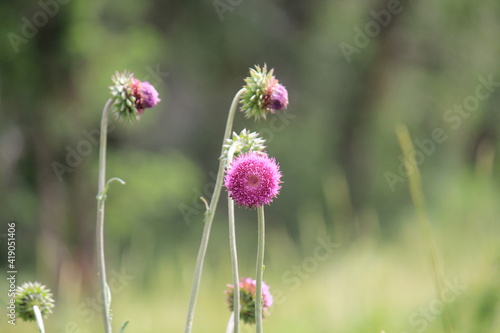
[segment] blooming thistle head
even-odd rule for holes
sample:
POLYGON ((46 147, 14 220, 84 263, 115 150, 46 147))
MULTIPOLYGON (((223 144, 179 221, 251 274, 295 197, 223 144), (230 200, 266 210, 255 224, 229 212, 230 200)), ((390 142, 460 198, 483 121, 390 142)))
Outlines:
POLYGON ((266 118, 266 114, 281 110, 286 109, 288 105, 288 94, 286 88, 273 76, 274 68, 267 72, 267 66, 265 65, 261 68, 256 65, 254 69, 250 69, 250 76, 245 79, 246 85, 244 86, 245 90, 240 101, 242 104, 241 109, 247 118, 255 117, 255 119, 266 118))
POLYGON ((280 182, 281 174, 279 167, 274 158, 270 158, 266 153, 258 152, 250 152, 239 156, 231 163, 226 172, 225 181, 225 185, 230 197, 238 204, 250 208, 263 206, 265 204, 270 204, 274 198, 278 195, 281 187, 280 182))
POLYGON ((16 311, 23 320, 27 321, 31 321, 35 320, 35 314, 32 308, 36 305, 40 310, 41 314, 45 317, 52 312, 52 308, 54 307, 54 301, 52 298, 52 294, 47 287, 38 282, 27 282, 22 285, 17 287, 15 299, 16 303, 16 311))
MULTIPOLYGON (((249 278, 242 278, 239 284, 240 292, 240 317, 245 323, 254 324, 255 322, 255 309, 256 287, 256 280, 249 278)), ((268 309, 273 305, 273 298, 269 290, 269 286, 264 282, 262 282, 263 317, 268 314, 268 309)), ((234 285, 226 285, 230 289, 225 291, 226 295, 227 295, 226 300, 228 303, 230 311, 234 311, 234 285)))
POLYGON ((116 115, 119 119, 128 119, 131 121, 138 120, 146 108, 152 108, 160 101, 158 92, 156 90, 149 82, 145 81, 143 82, 134 78, 132 73, 126 71, 123 73, 116 72, 112 79, 114 83, 110 88, 116 115))
POLYGON ((232 138, 226 140, 226 142, 223 147, 225 147, 221 158, 227 165, 228 159, 228 155, 231 148, 233 148, 233 158, 237 157, 240 155, 253 151, 262 152, 265 148, 265 139, 259 137, 259 133, 255 132, 251 132, 244 128, 239 134, 233 132, 232 138))

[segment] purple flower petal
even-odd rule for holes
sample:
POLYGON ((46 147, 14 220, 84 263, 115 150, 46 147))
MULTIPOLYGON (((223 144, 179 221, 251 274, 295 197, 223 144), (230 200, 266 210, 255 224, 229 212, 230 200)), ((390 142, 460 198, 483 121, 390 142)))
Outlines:
POLYGON ((267 156, 267 154, 255 152, 250 152, 236 158, 227 171, 225 179, 225 185, 230 196, 240 205, 250 208, 261 206, 265 204, 270 204, 274 198, 278 195, 281 187, 280 183, 281 173, 278 165, 274 159, 267 156))

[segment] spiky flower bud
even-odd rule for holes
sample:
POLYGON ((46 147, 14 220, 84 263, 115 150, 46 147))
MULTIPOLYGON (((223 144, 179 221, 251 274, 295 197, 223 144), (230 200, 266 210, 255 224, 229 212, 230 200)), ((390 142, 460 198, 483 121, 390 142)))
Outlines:
POLYGON ((274 68, 267 72, 267 67, 265 64, 262 68, 256 65, 254 69, 250 69, 250 76, 245 79, 246 84, 244 87, 246 90, 242 96, 240 101, 242 104, 241 109, 247 118, 253 117, 257 120, 261 118, 265 119, 267 113, 273 113, 280 110, 286 109, 288 105, 288 94, 286 88, 273 76, 274 68))
MULTIPOLYGON (((256 287, 256 280, 249 278, 242 278, 239 284, 240 292, 240 318, 246 323, 251 324, 255 324, 255 309, 256 287)), ((271 288, 264 282, 262 282, 263 318, 268 314, 268 309, 273 305, 273 298, 269 290, 271 288)), ((230 289, 224 292, 227 294, 226 300, 229 306, 230 311, 234 311, 234 286, 229 284, 226 286, 230 289)))
POLYGON ((143 82, 134 78, 133 74, 126 71, 122 73, 116 72, 112 79, 114 83, 110 88, 116 115, 119 119, 127 119, 131 121, 138 120, 145 109, 154 107, 160 100, 158 97, 159 95, 155 88, 147 81, 143 82))
POLYGON ((259 137, 259 133, 255 132, 251 132, 247 129, 243 129, 238 135, 235 131, 231 138, 227 139, 224 145, 224 150, 221 159, 227 164, 229 150, 233 147, 233 159, 243 154, 253 151, 261 152, 266 148, 265 144, 265 139, 259 137))
POLYGON ((46 286, 38 282, 27 282, 22 285, 17 287, 15 301, 16 299, 16 310, 19 315, 19 317, 26 321, 32 321, 36 319, 33 308, 36 304, 40 310, 41 314, 45 317, 52 312, 52 308, 54 307, 54 301, 52 298, 52 294, 46 286))

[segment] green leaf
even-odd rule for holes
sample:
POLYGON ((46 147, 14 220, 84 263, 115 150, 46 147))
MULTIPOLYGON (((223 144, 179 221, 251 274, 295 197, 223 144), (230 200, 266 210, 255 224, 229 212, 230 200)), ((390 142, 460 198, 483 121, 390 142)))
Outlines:
POLYGON ((119 332, 122 333, 124 332, 126 327, 128 326, 129 322, 128 320, 124 322, 121 327, 119 332))

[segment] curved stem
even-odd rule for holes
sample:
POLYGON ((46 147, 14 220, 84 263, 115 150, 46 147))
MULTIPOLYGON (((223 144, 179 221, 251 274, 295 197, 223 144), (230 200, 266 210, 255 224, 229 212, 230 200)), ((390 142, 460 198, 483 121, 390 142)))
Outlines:
POLYGON ((111 98, 106 104, 103 110, 101 122, 100 142, 99 161, 98 191, 97 200, 97 215, 96 238, 98 269, 100 278, 100 282, 102 310, 102 314, 106 333, 112 333, 110 311, 111 295, 106 280, 106 275, 104 249, 104 221, 105 201, 106 197, 105 190, 106 185, 105 181, 106 167, 106 154, 107 136, 108 114, 109 108, 112 103, 111 98))
POLYGON ((45 333, 44 325, 42 315, 40 310, 38 306, 36 305, 33 306, 33 311, 35 315, 35 317, 39 332, 41 333, 45 333))
POLYGON ((262 292, 262 285, 264 265, 265 234, 265 227, 264 206, 257 207, 258 215, 258 246, 257 253, 256 276, 256 300, 255 298, 256 305, 255 309, 256 329, 257 333, 263 333, 262 322, 263 317, 262 292))
MULTIPOLYGON (((234 200, 228 196, 228 210, 229 232, 229 242, 230 246, 231 262, 233 282, 234 289, 233 290, 233 297, 234 333, 239 333, 240 311, 240 293, 239 284, 238 261, 237 255, 236 236, 235 224, 234 209, 234 200)), ((236 146, 237 145, 233 144, 228 151, 227 163, 228 167, 232 162, 236 146)))
MULTIPOLYGON (((218 202, 220 195, 225 167, 224 162, 221 158, 214 191, 210 202, 209 209, 205 212, 204 221, 204 228, 196 262, 192 287, 186 322, 185 333, 190 333, 192 329, 196 300, 200 284, 205 256, 207 248, 212 224, 218 202)), ((224 136, 222 143, 221 154, 222 155, 224 149, 223 145, 230 136, 232 129, 234 118, 241 95, 246 91, 243 87, 236 94, 233 99, 228 116, 224 136)))

